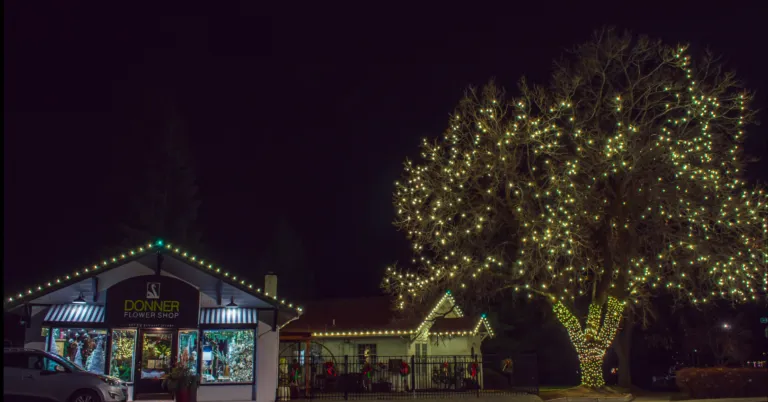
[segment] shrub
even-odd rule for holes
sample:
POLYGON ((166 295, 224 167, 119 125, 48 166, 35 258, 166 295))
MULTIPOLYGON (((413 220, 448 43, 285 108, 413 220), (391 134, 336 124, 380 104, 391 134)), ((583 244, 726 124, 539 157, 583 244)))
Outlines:
POLYGON ((729 368, 720 367, 716 368, 685 368, 677 371, 676 382, 681 391, 685 392, 693 399, 721 398, 726 397, 751 397, 768 395, 768 370, 752 368, 729 368))

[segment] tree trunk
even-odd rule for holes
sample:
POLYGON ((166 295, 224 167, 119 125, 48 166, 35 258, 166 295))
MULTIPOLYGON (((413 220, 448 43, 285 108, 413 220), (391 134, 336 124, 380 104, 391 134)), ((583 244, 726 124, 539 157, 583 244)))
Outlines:
POLYGON ((605 353, 610 346, 614 339, 625 308, 625 303, 613 297, 609 297, 604 309, 604 304, 592 303, 589 308, 589 312, 586 324, 583 329, 579 320, 562 302, 555 302, 553 310, 558 319, 566 329, 573 345, 577 352, 579 359, 581 371, 581 385, 592 388, 599 388, 605 386, 602 367, 605 353))
POLYGON ((626 388, 631 388, 632 384, 631 375, 631 350, 632 338, 634 327, 634 319, 631 313, 626 319, 624 328, 618 336, 615 345, 618 361, 618 386, 626 388))
POLYGON ((595 344, 581 350, 574 344, 577 350, 579 357, 581 380, 581 385, 593 388, 599 388, 605 386, 605 382, 603 376, 603 365, 605 353, 607 349, 595 344))

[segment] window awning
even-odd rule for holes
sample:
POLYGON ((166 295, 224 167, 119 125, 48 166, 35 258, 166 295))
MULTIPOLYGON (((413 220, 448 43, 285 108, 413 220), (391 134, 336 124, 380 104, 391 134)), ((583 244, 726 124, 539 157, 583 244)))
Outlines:
MULTIPOLYGON (((92 305, 87 305, 68 304, 64 305, 54 305, 50 307, 44 319, 44 323, 103 323, 105 314, 104 306, 92 305)), ((200 324, 258 324, 258 313, 256 308, 202 308, 200 314, 200 324)))
POLYGON ((104 323, 104 306, 81 304, 67 304, 65 305, 57 305, 51 306, 44 319, 44 322, 67 323, 104 323))
POLYGON ((253 308, 202 308, 200 315, 200 324, 258 324, 258 314, 257 309, 253 308))

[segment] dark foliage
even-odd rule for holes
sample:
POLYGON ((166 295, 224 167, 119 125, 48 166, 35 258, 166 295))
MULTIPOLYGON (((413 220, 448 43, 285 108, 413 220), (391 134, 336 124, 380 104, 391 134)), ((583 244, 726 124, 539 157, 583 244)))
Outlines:
POLYGON ((721 398, 732 397, 752 397, 768 395, 768 370, 761 368, 687 368, 677 371, 676 380, 678 387, 693 399, 721 398))

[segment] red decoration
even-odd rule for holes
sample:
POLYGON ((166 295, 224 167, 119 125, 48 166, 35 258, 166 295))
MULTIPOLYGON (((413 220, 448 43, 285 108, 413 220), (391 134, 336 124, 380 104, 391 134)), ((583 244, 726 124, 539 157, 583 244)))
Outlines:
POLYGON ((476 362, 472 362, 470 366, 470 372, 471 378, 475 379, 477 377, 478 365, 476 362))
POLYGON ((290 376, 293 381, 293 382, 297 383, 301 374, 301 366, 298 362, 294 362, 291 366, 291 371, 290 376))
POLYGON ((334 363, 331 361, 329 361, 325 363, 325 370, 327 375, 333 377, 334 377, 337 375, 336 371, 334 367, 334 363))
POLYGON ((370 363, 365 363, 365 365, 363 367, 362 372, 363 376, 371 377, 372 365, 371 367, 370 363))
POLYGON ((401 376, 405 377, 406 376, 410 373, 410 368, 407 362, 406 361, 402 361, 401 364, 400 372, 401 376))

